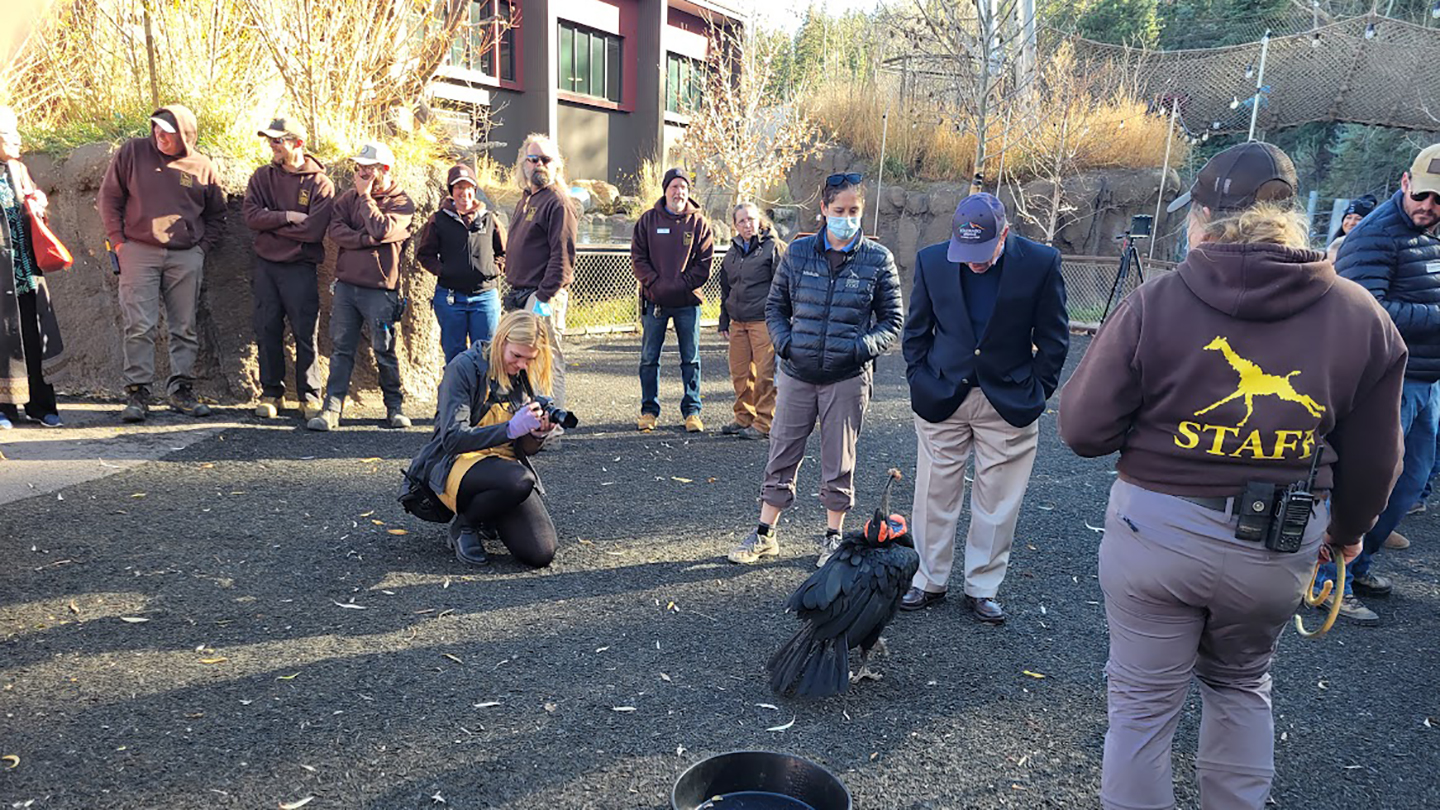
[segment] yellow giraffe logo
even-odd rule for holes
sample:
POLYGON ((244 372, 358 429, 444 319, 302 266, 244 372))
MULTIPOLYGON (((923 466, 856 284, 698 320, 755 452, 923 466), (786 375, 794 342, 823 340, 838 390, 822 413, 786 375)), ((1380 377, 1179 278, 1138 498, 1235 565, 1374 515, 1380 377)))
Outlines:
POLYGON ((1282 400, 1297 403, 1305 407, 1312 417, 1320 417, 1326 409, 1309 396, 1298 393, 1291 384, 1290 378, 1301 373, 1298 369, 1283 376, 1268 374, 1256 364, 1238 355, 1225 337, 1217 336, 1203 349, 1222 352, 1229 364, 1239 375, 1239 382, 1236 391, 1207 407, 1195 412, 1194 416, 1200 416, 1243 396, 1247 408, 1245 416, 1235 427, 1243 427, 1253 414, 1253 399, 1258 396, 1275 396, 1282 400))

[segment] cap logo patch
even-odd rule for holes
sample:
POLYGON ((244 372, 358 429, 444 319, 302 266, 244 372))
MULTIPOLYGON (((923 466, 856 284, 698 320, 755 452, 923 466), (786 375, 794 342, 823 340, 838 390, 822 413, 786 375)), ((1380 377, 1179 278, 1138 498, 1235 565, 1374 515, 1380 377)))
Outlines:
POLYGON ((972 242, 976 243, 986 241, 985 234, 985 229, 980 225, 972 221, 969 221, 964 224, 959 226, 955 229, 955 237, 962 242, 972 242))
POLYGON ((1431 160, 1426 171, 1432 174, 1440 174, 1440 158, 1436 158, 1431 160))

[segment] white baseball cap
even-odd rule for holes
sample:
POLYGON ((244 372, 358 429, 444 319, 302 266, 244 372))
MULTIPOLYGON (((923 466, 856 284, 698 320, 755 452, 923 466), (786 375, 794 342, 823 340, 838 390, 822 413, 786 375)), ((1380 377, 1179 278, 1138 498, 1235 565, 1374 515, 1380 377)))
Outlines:
POLYGON ((362 145, 357 155, 352 158, 355 163, 363 165, 373 165, 378 164, 393 168, 395 162, 393 153, 385 144, 370 140, 362 145))
POLYGON ((155 116, 150 118, 150 122, 165 132, 173 135, 176 131, 174 123, 162 116, 155 116))

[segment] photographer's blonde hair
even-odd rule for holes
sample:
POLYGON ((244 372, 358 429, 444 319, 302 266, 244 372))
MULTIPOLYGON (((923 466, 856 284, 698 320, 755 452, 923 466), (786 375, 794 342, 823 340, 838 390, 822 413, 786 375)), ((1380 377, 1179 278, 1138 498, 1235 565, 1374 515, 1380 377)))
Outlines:
POLYGON ((1209 218, 1198 204, 1191 207, 1190 217, 1201 228, 1204 242, 1223 244, 1274 244, 1291 248, 1310 248, 1308 224, 1304 214, 1287 203, 1262 202, 1238 212, 1228 212, 1217 218, 1209 218))
POLYGON ((543 154, 553 158, 549 165, 553 173, 551 187, 564 198, 569 198, 569 191, 564 172, 565 164, 558 145, 551 137, 540 133, 532 133, 525 138, 520 147, 513 172, 513 179, 523 192, 531 187, 525 176, 523 169, 527 154, 532 145, 538 146, 543 154))
POLYGON ((504 349, 507 342, 536 349, 538 355, 530 362, 527 373, 534 395, 550 395, 553 384, 553 366, 550 336, 547 322, 535 313, 523 310, 515 310, 506 314, 500 319, 495 334, 490 343, 487 376, 498 383, 501 390, 508 393, 510 389, 510 378, 504 371, 504 349))

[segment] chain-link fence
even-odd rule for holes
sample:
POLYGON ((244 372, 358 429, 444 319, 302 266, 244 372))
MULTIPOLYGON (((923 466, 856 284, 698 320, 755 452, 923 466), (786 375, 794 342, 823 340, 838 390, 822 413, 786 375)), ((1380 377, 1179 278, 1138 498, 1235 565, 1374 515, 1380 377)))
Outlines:
MULTIPOLYGON (((582 246, 577 251, 566 326, 566 336, 635 331, 639 325, 639 292, 627 246, 582 246)), ((1139 285, 1142 276, 1147 279, 1173 269, 1173 262, 1145 261, 1138 271, 1132 267, 1117 289, 1116 282, 1120 267, 1119 257, 1066 256, 1062 263, 1072 327, 1092 328, 1098 324, 1113 293, 1116 303, 1139 285)), ((718 321, 720 305, 720 265, 725 252, 721 250, 714 254, 711 275, 703 289, 702 325, 715 325, 718 321)))

